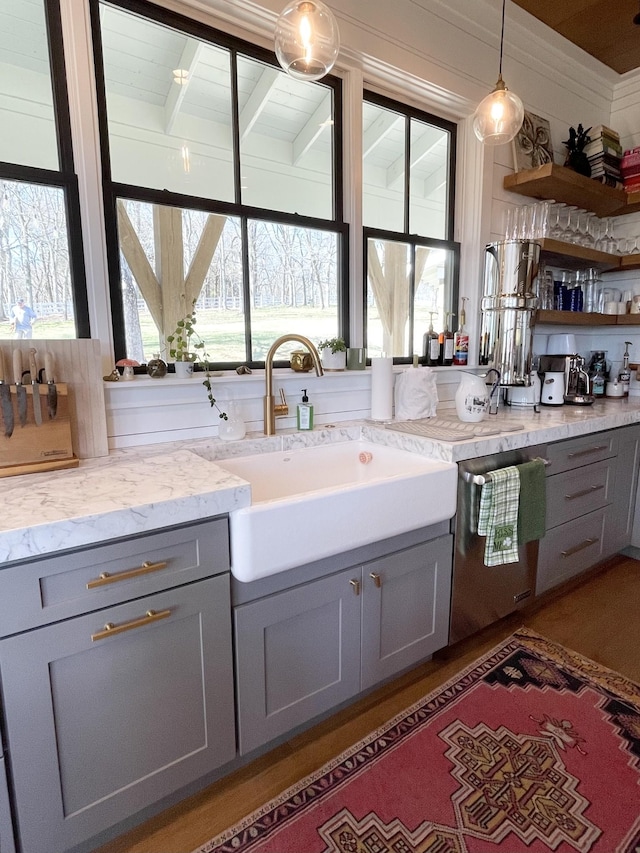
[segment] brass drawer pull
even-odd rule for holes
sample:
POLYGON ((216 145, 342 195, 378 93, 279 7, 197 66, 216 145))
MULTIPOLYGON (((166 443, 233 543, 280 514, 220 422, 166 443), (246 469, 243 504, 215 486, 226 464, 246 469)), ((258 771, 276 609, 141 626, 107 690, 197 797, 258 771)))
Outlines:
POLYGON ((587 495, 604 488, 604 484, 600 484, 598 485, 593 485, 581 491, 571 494, 565 494, 565 500, 571 500, 576 499, 587 495))
POLYGON ((370 577, 374 582, 374 586, 377 588, 381 588, 382 584, 382 580, 380 575, 378 573, 372 572, 370 573, 370 577))
POLYGON ((571 548, 561 552, 561 556, 564 558, 569 557, 582 550, 599 541, 599 537, 592 538, 588 538, 581 543, 571 548))
POLYGON ((578 451, 573 452, 568 454, 567 458, 569 459, 603 451, 608 450, 608 445, 602 445, 598 446, 595 446, 578 451))
POLYGON ((160 611, 148 610, 144 616, 127 623, 116 625, 112 623, 106 623, 103 630, 95 633, 91 635, 91 641, 96 641, 147 625, 168 617, 171 615, 171 609, 160 611))
POLYGON ((140 576, 166 568, 168 564, 167 560, 153 563, 146 560, 140 567, 113 575, 107 572, 102 572, 99 578, 89 581, 86 585, 87 590, 140 576))
POLYGON ((349 583, 352 588, 355 595, 358 596, 360 593, 360 581, 358 580, 353 579, 349 581, 349 583))

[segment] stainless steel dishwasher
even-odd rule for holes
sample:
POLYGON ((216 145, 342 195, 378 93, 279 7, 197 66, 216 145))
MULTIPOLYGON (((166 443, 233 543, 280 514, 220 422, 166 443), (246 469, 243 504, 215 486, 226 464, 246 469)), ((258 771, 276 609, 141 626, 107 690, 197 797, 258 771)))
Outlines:
POLYGON ((517 563, 487 567, 484 563, 485 538, 476 534, 482 479, 489 471, 545 457, 545 446, 533 446, 465 461, 459 463, 457 510, 455 518, 455 541, 449 643, 454 643, 524 606, 535 594, 538 542, 534 541, 519 547, 519 559, 517 563))

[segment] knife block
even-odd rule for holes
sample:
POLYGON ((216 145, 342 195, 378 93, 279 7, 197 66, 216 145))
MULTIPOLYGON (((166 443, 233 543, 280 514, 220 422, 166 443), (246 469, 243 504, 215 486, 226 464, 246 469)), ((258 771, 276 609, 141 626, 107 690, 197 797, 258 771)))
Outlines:
POLYGON ((67 384, 57 382, 57 412, 55 418, 50 418, 47 401, 48 385, 24 386, 27 397, 27 419, 25 425, 21 427, 18 415, 17 390, 15 385, 10 386, 12 407, 14 414, 14 428, 11 437, 5 436, 4 423, 0 423, 0 478, 21 474, 55 470, 77 466, 80 461, 73 455, 67 388, 67 384), (33 406, 33 395, 34 391, 40 395, 42 421, 40 425, 36 424, 33 406))

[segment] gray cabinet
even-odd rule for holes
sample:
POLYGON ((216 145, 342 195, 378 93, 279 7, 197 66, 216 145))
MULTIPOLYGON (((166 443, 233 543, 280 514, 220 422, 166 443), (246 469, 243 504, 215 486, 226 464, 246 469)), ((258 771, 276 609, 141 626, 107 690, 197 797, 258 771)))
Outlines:
POLYGON ((359 687, 360 627, 359 571, 348 570, 234 608, 235 629, 239 750, 243 755, 357 694, 359 687))
MULTIPOLYGON (((17 568, 24 570, 26 600, 43 565, 49 570, 44 587, 57 590, 57 605, 73 610, 84 594, 87 612, 0 639, 0 657, 5 721, 21 853, 46 853, 70 849, 226 763, 235 757, 235 736, 228 549, 224 519, 222 523, 195 525, 68 555, 17 568), (148 565, 166 564, 161 568, 139 574, 141 551, 148 565), (156 587, 161 576, 166 589, 141 596, 146 584, 156 587), (111 602, 117 589, 122 601, 98 608, 101 593, 111 602), (213 575, 182 585, 182 576, 213 575), (119 569, 114 574, 101 570, 105 563, 119 569), (72 596, 72 577, 79 580, 72 596)), ((8 568, 7 587, 15 588, 16 578, 8 568)), ((37 602, 31 602, 27 612, 38 614, 37 602)), ((3 592, 4 572, 0 572, 0 599, 3 592)))
POLYGON ((615 554, 627 547, 631 542, 638 483, 638 472, 640 465, 640 424, 617 429, 618 450, 614 468, 614 485, 612 501, 607 511, 603 552, 605 557, 615 554))
POLYGON ((366 564, 362 569, 362 632, 361 689, 366 689, 429 657, 434 651, 445 646, 448 640, 453 536, 447 535, 435 540, 366 564))
POLYGON ((425 659, 447 643, 452 553, 452 536, 446 535, 355 567, 234 607, 236 647, 239 747, 243 755, 301 725, 389 677, 425 659))
POLYGON ((640 454, 640 425, 634 425, 552 444, 547 450, 547 533, 540 543, 536 590, 539 594, 551 589, 579 574, 626 547, 631 539, 640 454))

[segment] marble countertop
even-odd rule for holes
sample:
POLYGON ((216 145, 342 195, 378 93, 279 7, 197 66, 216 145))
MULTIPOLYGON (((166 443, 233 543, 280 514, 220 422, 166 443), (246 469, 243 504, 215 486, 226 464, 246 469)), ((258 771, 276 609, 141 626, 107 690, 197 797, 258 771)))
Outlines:
MULTIPOLYGON (((31 474, 2 479, 3 510, 0 520, 0 565, 218 515, 250 504, 250 486, 215 464, 216 459, 353 439, 360 437, 430 457, 455 462, 507 450, 569 438, 640 422, 640 397, 627 400, 600 401, 589 407, 560 407, 543 409, 539 414, 508 409, 485 421, 489 423, 523 424, 522 430, 455 442, 436 441, 393 430, 390 426, 364 421, 321 426, 309 433, 286 431, 270 438, 253 434, 239 442, 224 442, 216 439, 155 445, 111 452, 110 456, 82 461, 78 468, 45 474, 31 474)), ((444 412, 442 416, 455 421, 455 412, 444 412)))

